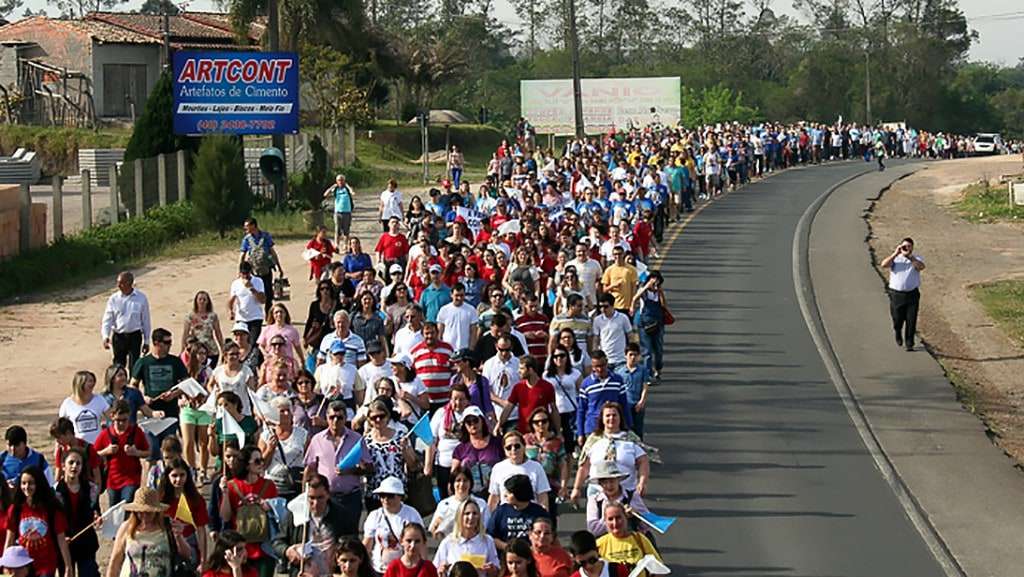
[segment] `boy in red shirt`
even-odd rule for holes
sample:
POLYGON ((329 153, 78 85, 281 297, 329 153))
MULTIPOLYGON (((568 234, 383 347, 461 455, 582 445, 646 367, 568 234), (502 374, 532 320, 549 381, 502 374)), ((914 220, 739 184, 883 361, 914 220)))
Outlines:
POLYGON ((382 262, 388 265, 395 263, 401 264, 404 268, 409 251, 411 247, 408 239, 399 231, 400 223, 399 218, 393 217, 388 220, 388 231, 381 235, 376 246, 375 251, 377 255, 378 262, 382 262))
POLYGON ((540 378, 541 366, 537 359, 531 355, 527 354, 520 357, 520 364, 519 371, 521 379, 513 388, 495 427, 494 431, 495 436, 501 436, 505 424, 512 409, 518 406, 519 413, 517 423, 517 429, 524 434, 530 431, 529 417, 538 406, 547 408, 552 419, 552 426, 556 432, 560 432, 560 422, 557 408, 555 404, 555 393, 553 385, 540 378))
POLYGON ((97 453, 107 459, 108 467, 107 491, 110 507, 124 501, 131 501, 137 489, 141 486, 142 470, 141 458, 148 458, 150 449, 145 433, 140 427, 129 422, 131 408, 126 400, 122 399, 115 402, 111 409, 112 425, 100 432, 95 445, 97 453))

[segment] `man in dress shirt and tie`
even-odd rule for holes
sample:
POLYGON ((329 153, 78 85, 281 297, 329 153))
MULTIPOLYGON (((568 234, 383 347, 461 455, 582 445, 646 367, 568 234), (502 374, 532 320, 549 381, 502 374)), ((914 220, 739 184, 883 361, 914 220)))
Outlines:
POLYGON ((138 359, 149 350, 149 340, 152 329, 149 304, 145 295, 133 287, 134 277, 131 272, 123 271, 117 277, 118 290, 109 297, 101 324, 101 333, 104 348, 113 351, 113 362, 130 370, 138 359))
POLYGON ((903 239, 891 254, 881 261, 881 267, 889 270, 888 290, 890 299, 890 309, 897 346, 904 346, 907 351, 913 351, 920 296, 920 271, 926 269, 922 257, 913 254, 914 242, 910 237, 903 239))

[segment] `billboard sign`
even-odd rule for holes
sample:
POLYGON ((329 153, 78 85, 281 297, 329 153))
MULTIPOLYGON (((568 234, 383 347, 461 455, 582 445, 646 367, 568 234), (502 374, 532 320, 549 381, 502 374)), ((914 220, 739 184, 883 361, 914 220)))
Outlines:
POLYGON ((299 79, 298 56, 293 52, 177 51, 173 58, 174 133, 179 135, 212 133, 255 134, 296 133, 299 128, 299 79))
MULTIPOLYGON (((587 133, 605 132, 611 129, 625 129, 630 126, 645 126, 655 122, 668 126, 677 123, 680 117, 680 77, 650 77, 646 78, 581 78, 581 86, 584 122, 587 133)), ((542 134, 568 135, 574 133, 574 99, 571 79, 550 80, 521 80, 521 114, 542 134)))

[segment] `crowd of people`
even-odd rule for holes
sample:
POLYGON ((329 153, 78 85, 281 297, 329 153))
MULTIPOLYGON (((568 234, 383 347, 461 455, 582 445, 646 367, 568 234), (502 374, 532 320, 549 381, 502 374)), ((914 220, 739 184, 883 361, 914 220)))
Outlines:
POLYGON ((78 371, 50 429, 52 451, 17 424, 6 429, 0 523, 7 532, 0 564, 17 575, 106 577, 323 575, 409 577, 416 576, 623 577, 647 556, 659 559, 656 529, 646 520, 648 488, 659 451, 644 441, 646 410, 663 375, 665 327, 675 322, 657 263, 667 227, 697 205, 761 175, 796 164, 925 150, 904 143, 933 141, 924 134, 847 126, 727 124, 696 129, 649 127, 567 142, 560 155, 536 149, 528 130, 497 148, 481 183, 465 179, 463 154, 454 146, 448 163, 452 178, 408 201, 393 180, 374 202, 382 231, 369 253, 351 230, 357 197, 342 175, 323 194, 334 208, 334 234, 322 226, 305 249, 312 295, 302 324, 274 291, 284 273, 272 236, 249 217, 224 319, 207 291, 199 290, 180 328, 153 327, 148 302, 128 271, 120 274, 101 321, 102 346, 111 351, 112 364, 100 373, 78 371), (587 529, 557 538, 558 516, 574 505, 585 511, 587 529), (102 538, 113 540, 109 564, 101 569, 96 554, 102 538))

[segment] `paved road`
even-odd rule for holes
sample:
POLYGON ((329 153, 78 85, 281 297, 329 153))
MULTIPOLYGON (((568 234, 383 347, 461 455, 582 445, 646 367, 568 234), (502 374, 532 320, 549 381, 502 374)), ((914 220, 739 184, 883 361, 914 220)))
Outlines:
POLYGON ((650 441, 659 447, 666 462, 653 473, 651 510, 681 518, 670 534, 658 542, 677 574, 727 577, 810 576, 933 577, 943 573, 875 467, 833 386, 808 332, 795 298, 791 258, 794 228, 808 205, 834 184, 867 168, 860 162, 789 171, 746 188, 711 205, 684 230, 663 264, 670 302, 679 321, 666 335, 666 383, 654 391, 656 400, 649 413, 650 441))

